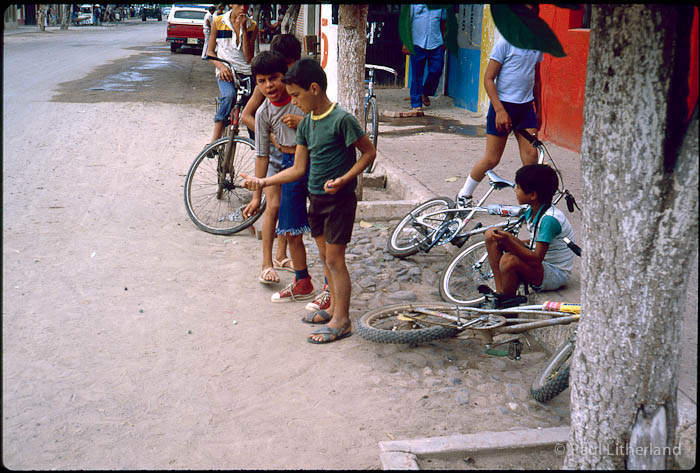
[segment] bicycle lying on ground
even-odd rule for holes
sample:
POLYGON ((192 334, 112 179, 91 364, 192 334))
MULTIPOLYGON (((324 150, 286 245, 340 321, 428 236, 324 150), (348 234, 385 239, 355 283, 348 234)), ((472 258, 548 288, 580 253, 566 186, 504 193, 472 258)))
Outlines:
POLYGON ((532 397, 540 402, 547 402, 555 397, 569 387, 570 361, 574 351, 577 330, 573 330, 566 340, 557 348, 533 381, 530 390, 532 397))
MULTIPOLYGON (((390 234, 387 244, 388 252, 394 256, 403 258, 422 251, 428 253, 432 248, 450 243, 461 248, 470 236, 483 233, 494 226, 484 227, 479 221, 471 231, 463 231, 478 212, 511 217, 521 215, 520 206, 508 206, 495 204, 484 207, 486 201, 495 190, 515 187, 515 183, 500 177, 490 169, 486 174, 489 179, 489 189, 475 205, 471 201, 463 202, 453 202, 449 197, 437 197, 429 200, 412 209, 394 228, 390 234)), ((525 130, 517 129, 515 131, 525 137, 538 151, 538 164, 543 164, 546 154, 560 178, 560 182, 563 188, 563 181, 561 175, 543 143, 525 130)), ((558 191, 553 200, 553 206, 565 197, 570 213, 577 206, 574 197, 564 188, 558 191)), ((510 228, 509 223, 498 224, 516 231, 520 226, 510 228)), ((452 302, 467 302, 447 297, 452 302)))
MULTIPOLYGON (((366 88, 364 100, 365 131, 376 150, 379 131, 378 118, 378 113, 376 101, 376 96, 374 93, 374 80, 375 70, 382 70, 393 74, 396 79, 397 71, 389 67, 376 65, 366 64, 365 67, 368 71, 369 79, 365 80, 366 88)), ((365 173, 372 173, 376 165, 376 158, 372 164, 365 169, 365 173)))
POLYGON ((213 59, 226 64, 232 72, 236 91, 236 99, 231 109, 229 120, 224 129, 223 137, 206 146, 190 166, 185 182, 184 197, 187 213, 195 224, 201 229, 211 234, 228 235, 236 233, 250 226, 263 214, 266 203, 264 193, 262 198, 259 211, 254 215, 247 218, 243 218, 242 211, 252 199, 253 193, 242 186, 243 181, 240 177, 241 173, 253 175, 255 171, 256 152, 254 141, 239 135, 240 115, 243 107, 252 92, 250 78, 241 79, 228 61, 208 55, 207 59, 213 59))
MULTIPOLYGON (((476 339, 485 344, 487 353, 501 355, 494 347, 509 343, 507 354, 513 360, 520 360, 522 345, 519 335, 535 329, 579 322, 581 305, 555 302, 498 309, 484 307, 494 303, 487 294, 486 303, 479 306, 467 306, 438 302, 389 305, 366 313, 357 322, 357 333, 364 339, 379 343, 415 344, 458 336, 463 339, 476 339), (545 315, 545 319, 526 318, 530 315, 545 315), (495 338, 502 335, 512 335, 501 340, 495 338)), ((568 360, 573 351, 573 335, 555 353, 536 377, 531 386, 531 396, 541 402, 549 401, 568 387, 568 360)), ((528 299, 521 296, 513 301, 522 303, 528 299)))

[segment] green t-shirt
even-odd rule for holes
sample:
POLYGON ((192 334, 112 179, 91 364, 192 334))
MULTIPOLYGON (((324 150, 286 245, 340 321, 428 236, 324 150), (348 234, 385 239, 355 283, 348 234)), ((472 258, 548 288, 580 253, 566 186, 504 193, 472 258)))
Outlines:
MULTIPOLYGON (((562 231, 562 227, 555 217, 550 215, 545 215, 542 216, 538 226, 536 238, 535 242, 551 243, 555 236, 556 236, 562 231)), ((528 208, 524 215, 528 225, 532 225, 537 217, 532 215, 532 208, 528 208)))
MULTIPOLYGON (((297 128, 296 144, 308 147, 310 167, 308 183, 309 193, 317 195, 326 193, 322 187, 328 180, 339 178, 352 168, 356 161, 356 150, 353 144, 365 134, 355 117, 335 104, 330 113, 319 119, 312 119, 310 113, 304 117, 297 128)), ((339 193, 354 192, 356 185, 356 178, 340 190, 339 193)))

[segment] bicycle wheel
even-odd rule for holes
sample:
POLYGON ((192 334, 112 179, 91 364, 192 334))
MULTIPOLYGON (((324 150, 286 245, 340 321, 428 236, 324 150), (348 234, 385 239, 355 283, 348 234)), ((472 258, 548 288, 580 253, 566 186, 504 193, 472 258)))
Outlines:
POLYGON ((356 332, 364 339, 379 343, 416 344, 424 342, 456 336, 460 332, 456 327, 440 325, 450 323, 442 318, 417 312, 413 309, 419 306, 426 309, 440 311, 453 315, 457 312, 454 305, 436 302, 421 304, 396 304, 373 310, 363 315, 357 322, 356 332))
POLYGON ((570 365, 569 361, 574 349, 574 341, 568 340, 560 345, 541 371, 535 378, 531 386, 530 391, 534 399, 540 402, 548 402, 569 387, 569 377, 570 365))
POLYGON ((493 274, 488 259, 488 255, 485 245, 485 241, 481 241, 470 246, 456 255, 445 268, 441 276, 439 287, 443 300, 457 304, 475 304, 484 300, 484 296, 478 292, 478 286, 482 284, 489 284, 493 279, 493 274))
MULTIPOLYGON (((365 108, 365 131, 376 151, 378 135, 378 115, 375 97, 370 97, 365 108)), ((365 169, 365 173, 372 173, 376 166, 376 156, 375 159, 370 166, 365 169)))
MULTIPOLYGON (((388 252, 394 256, 403 258, 418 253, 421 242, 425 241, 435 230, 415 221, 417 217, 443 211, 452 208, 453 202, 449 197, 438 197, 429 200, 419 205, 410 211, 396 226, 391 233, 387 244, 388 252)), ((450 213, 440 213, 424 220, 428 224, 434 227, 437 227, 450 217, 450 213)))
POLYGON ((200 153, 192 164, 186 177, 184 195, 187 213, 195 224, 202 230, 212 234, 227 235, 233 234, 246 228, 256 221, 264 211, 266 203, 264 193, 258 214, 245 219, 242 216, 241 211, 252 199, 254 193, 242 187, 241 172, 254 176, 256 155, 253 141, 242 137, 235 137, 236 145, 232 166, 232 171, 224 176, 221 197, 217 199, 217 193, 219 186, 219 174, 217 169, 222 166, 227 138, 221 138, 208 146, 200 153))
POLYGON ((224 151, 223 160, 220 160, 217 168, 218 178, 218 186, 216 195, 217 199, 221 199, 225 187, 227 183, 227 179, 232 173, 231 171, 233 167, 234 156, 237 145, 237 141, 229 135, 224 147, 224 151))

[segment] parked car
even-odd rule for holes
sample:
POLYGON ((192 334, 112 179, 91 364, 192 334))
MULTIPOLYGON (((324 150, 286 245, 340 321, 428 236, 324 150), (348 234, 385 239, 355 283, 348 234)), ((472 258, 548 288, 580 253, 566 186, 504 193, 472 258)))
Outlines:
POLYGON ((211 4, 209 5, 173 5, 167 20, 167 28, 166 41, 170 43, 171 52, 176 52, 180 47, 185 45, 200 48, 205 47, 205 40, 203 30, 204 18, 211 4))
POLYGON ((158 21, 162 21, 162 13, 159 5, 155 4, 149 4, 142 7, 141 12, 141 17, 142 21, 147 21, 147 18, 154 18, 158 20, 158 21))
POLYGON ((171 10, 171 7, 163 7, 162 10, 162 15, 167 18, 168 17, 171 10))
POLYGON ((75 23, 78 25, 93 25, 93 8, 92 4, 83 4, 79 6, 79 11, 74 19, 75 23))

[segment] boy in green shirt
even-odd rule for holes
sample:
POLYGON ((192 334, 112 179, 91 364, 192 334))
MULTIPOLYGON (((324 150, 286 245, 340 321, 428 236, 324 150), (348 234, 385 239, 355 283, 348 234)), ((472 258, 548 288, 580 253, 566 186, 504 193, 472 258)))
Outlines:
POLYGON ((308 183, 310 204, 308 215, 312 234, 317 244, 331 295, 331 305, 326 312, 328 318, 317 312, 304 319, 308 323, 328 324, 313 332, 307 339, 310 343, 328 343, 348 336, 352 333, 349 313, 351 282, 345 259, 346 246, 350 242, 357 203, 354 191, 358 175, 371 164, 376 155, 375 149, 355 118, 330 101, 326 94, 327 81, 325 73, 318 63, 311 59, 303 59, 294 64, 286 74, 283 81, 292 100, 306 115, 297 128, 294 166, 271 177, 258 178, 242 174, 247 189, 256 190, 267 186, 296 181, 304 175, 308 166, 310 171, 308 183), (359 149, 362 154, 357 161, 355 148, 359 149))

